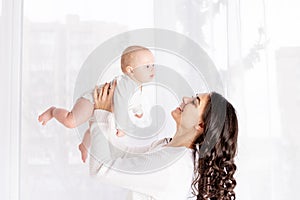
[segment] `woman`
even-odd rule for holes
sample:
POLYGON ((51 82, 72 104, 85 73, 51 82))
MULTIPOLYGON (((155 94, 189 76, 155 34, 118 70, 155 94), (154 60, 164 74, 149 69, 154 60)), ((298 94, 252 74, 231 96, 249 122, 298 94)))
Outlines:
MULTIPOLYGON (((102 141, 101 147, 105 146, 103 142, 102 132, 108 132, 114 130, 111 124, 112 114, 112 98, 116 82, 110 89, 107 83, 99 90, 96 88, 94 93, 95 103, 94 117, 98 119, 91 124, 92 138, 95 149, 91 151, 91 172, 102 179, 143 194, 146 199, 186 199, 190 198, 195 199, 223 200, 235 199, 234 187, 236 186, 236 182, 233 176, 236 170, 236 166, 234 162, 237 147, 238 125, 237 118, 233 106, 225 99, 220 95, 216 93, 202 94, 189 98, 184 96, 183 101, 179 107, 172 111, 172 115, 177 125, 177 130, 173 138, 155 142, 147 149, 142 150, 148 154, 125 156, 110 160, 105 153, 103 158, 103 148, 97 149, 102 141), (156 163, 167 160, 172 155, 178 158, 162 168, 157 167, 156 163), (132 173, 125 173, 131 170, 132 173), (149 152, 155 152, 150 155, 149 152)), ((109 151, 109 147, 105 150, 109 151)))

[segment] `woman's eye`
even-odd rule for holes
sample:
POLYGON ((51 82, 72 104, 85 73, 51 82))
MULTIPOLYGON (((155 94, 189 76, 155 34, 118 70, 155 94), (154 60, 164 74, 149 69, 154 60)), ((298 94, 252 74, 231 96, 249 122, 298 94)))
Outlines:
POLYGON ((196 107, 199 103, 200 102, 198 97, 193 101, 194 105, 196 105, 196 107))
POLYGON ((151 66, 148 65, 145 67, 149 68, 151 66))

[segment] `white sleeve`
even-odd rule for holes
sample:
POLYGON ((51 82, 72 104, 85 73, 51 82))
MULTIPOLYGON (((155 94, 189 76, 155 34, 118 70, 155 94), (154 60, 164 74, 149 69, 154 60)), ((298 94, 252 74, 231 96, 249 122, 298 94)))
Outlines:
POLYGON ((92 175, 96 173, 99 167, 99 165, 100 161, 104 162, 106 160, 111 160, 112 153, 111 150, 110 144, 105 136, 104 137, 103 131, 105 131, 105 133, 109 133, 113 131, 112 117, 113 117, 112 113, 109 112, 104 110, 94 110, 94 114, 92 118, 90 120, 90 134, 91 138, 90 159, 90 174, 92 175), (101 115, 98 115, 97 120, 95 117, 95 113, 99 111, 101 115))
POLYGON ((91 125, 91 129, 92 141, 96 142, 94 146, 99 147, 101 144, 101 148, 97 151, 92 152, 91 161, 93 173, 90 174, 103 180, 125 188, 145 194, 155 197, 160 196, 166 186, 170 180, 169 177, 173 175, 174 164, 177 160, 173 158, 181 158, 184 152, 184 148, 163 148, 163 150, 156 151, 152 153, 142 154, 126 154, 116 159, 111 159, 109 156, 110 149, 107 141, 103 135, 104 131, 109 131, 111 128, 110 120, 112 119, 112 114, 106 111, 95 110, 94 116, 97 121, 93 121, 91 125))
POLYGON ((144 112, 141 104, 135 105, 137 104, 129 104, 128 109, 128 110, 134 114, 138 114, 139 115, 144 113, 142 112, 144 112))
POLYGON ((127 145, 120 143, 123 141, 121 140, 117 140, 119 139, 116 135, 115 123, 114 119, 114 115, 110 112, 103 110, 95 110, 94 112, 94 116, 91 118, 90 123, 91 133, 91 137, 95 137, 94 141, 95 145, 99 146, 97 141, 99 141, 99 143, 102 143, 98 137, 101 138, 106 141, 108 140, 111 145, 115 145, 119 149, 128 153, 143 153, 147 152, 151 149, 155 148, 157 146, 161 146, 165 144, 167 144, 170 139, 171 138, 167 138, 156 141, 151 144, 143 146, 125 146, 127 145))
POLYGON ((145 166, 145 164, 149 163, 149 158, 139 156, 132 158, 120 158, 116 160, 109 163, 105 164, 100 167, 96 177, 102 181, 105 181, 118 186, 134 191, 154 197, 160 197, 169 181, 169 177, 172 176, 171 170, 169 168, 165 168, 161 170, 154 170, 149 172, 147 171, 143 172, 138 170, 139 173, 135 173, 135 167, 140 168, 141 165, 145 166))
POLYGON ((133 124, 139 128, 145 128, 150 126, 152 122, 150 110, 150 106, 147 99, 142 97, 141 92, 136 92, 130 100, 129 103, 129 109, 128 107, 129 113, 129 117, 133 124), (136 114, 138 115, 142 115, 141 117, 137 117, 136 114))
POLYGON ((148 145, 141 147, 129 147, 121 143, 114 140, 116 132, 114 121, 114 115, 110 112, 103 110, 94 110, 94 114, 90 121, 91 148, 90 149, 90 174, 93 175, 99 170, 99 165, 102 165, 102 163, 120 157, 124 157, 125 154, 129 155, 134 154, 140 154, 149 151, 150 148, 154 148, 150 145, 148 145))

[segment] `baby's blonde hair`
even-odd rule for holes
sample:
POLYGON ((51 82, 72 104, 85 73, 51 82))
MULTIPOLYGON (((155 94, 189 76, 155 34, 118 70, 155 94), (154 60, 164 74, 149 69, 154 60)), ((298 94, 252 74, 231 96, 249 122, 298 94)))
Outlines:
POLYGON ((132 60, 134 56, 132 55, 135 53, 139 51, 149 51, 149 52, 151 51, 147 48, 142 46, 134 45, 135 46, 130 46, 125 49, 122 53, 121 60, 121 68, 123 73, 126 73, 126 67, 131 65, 132 60))

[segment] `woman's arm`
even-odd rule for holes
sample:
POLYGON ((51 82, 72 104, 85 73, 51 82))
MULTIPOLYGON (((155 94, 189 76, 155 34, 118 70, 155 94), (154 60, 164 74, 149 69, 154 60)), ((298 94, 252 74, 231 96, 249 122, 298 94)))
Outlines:
MULTIPOLYGON (((114 129, 113 120, 111 99, 113 94, 114 85, 110 90, 106 84, 100 91, 96 90, 94 95, 95 99, 95 105, 94 118, 91 123, 91 134, 92 138, 91 157, 90 167, 92 175, 101 179, 122 187, 161 199, 165 199, 170 195, 170 191, 173 187, 173 193, 183 190, 174 187, 182 187, 189 188, 190 180, 192 176, 192 165, 185 164, 186 152, 186 148, 164 148, 153 153, 139 154, 140 155, 135 154, 125 153, 121 156, 116 158, 112 158, 112 149, 110 144, 105 135, 106 133, 111 131, 114 129)), ((192 161, 188 160, 188 163, 192 164, 192 161)))
MULTIPOLYGON (((109 121, 105 121, 101 123, 103 123, 102 129, 107 129, 101 132, 105 133, 105 135, 107 139, 119 149, 126 152, 133 153, 142 153, 146 152, 151 148, 153 148, 153 145, 156 146, 164 142, 163 140, 154 142, 154 143, 150 145, 141 146, 137 147, 129 147, 121 143, 121 140, 115 135, 117 130, 114 129, 115 125, 114 117, 112 117, 112 114, 106 113, 106 119, 109 115, 109 121)), ((96 87, 93 94, 95 103, 94 105, 95 111, 98 110, 105 110, 109 112, 113 112, 113 106, 112 101, 115 90, 116 84, 117 84, 116 80, 114 80, 111 85, 107 83, 105 84, 99 89, 96 87)))
MULTIPOLYGON (((111 156, 112 150, 110 144, 105 136, 105 132, 111 129, 110 121, 113 117, 111 113, 103 110, 95 110, 94 115, 95 120, 93 120, 91 126, 92 142, 96 142, 92 145, 90 165, 91 175, 103 181, 111 183, 115 185, 148 195, 160 199, 166 199, 172 189, 180 191, 190 187, 193 170, 192 159, 189 159, 186 148, 163 148, 152 153, 136 154, 125 153, 121 156, 115 158, 111 156)), ((175 195, 176 191, 173 192, 175 195)))
MULTIPOLYGON (((109 158, 113 158, 124 156, 124 154, 130 155, 131 154, 139 154, 147 152, 151 149, 155 148, 157 146, 162 145, 167 143, 166 139, 159 140, 154 142, 150 145, 146 145, 141 147, 129 147, 121 143, 118 137, 116 137, 115 123, 114 118, 112 113, 113 109, 112 100, 114 93, 116 85, 116 79, 111 86, 107 83, 103 85, 100 89, 96 86, 94 90, 94 101, 95 113, 101 113, 99 114, 95 114, 91 119, 91 123, 94 122, 94 130, 96 122, 98 123, 97 127, 102 127, 97 131, 103 133, 97 137, 101 137, 104 139, 95 139, 97 138, 92 139, 92 152, 102 151, 97 149, 103 146, 98 144, 102 143, 101 142, 105 141, 106 145, 102 145, 105 146, 109 146, 111 151, 107 152, 111 157, 109 158)), ((95 136, 96 131, 91 131, 91 137, 95 136)))

